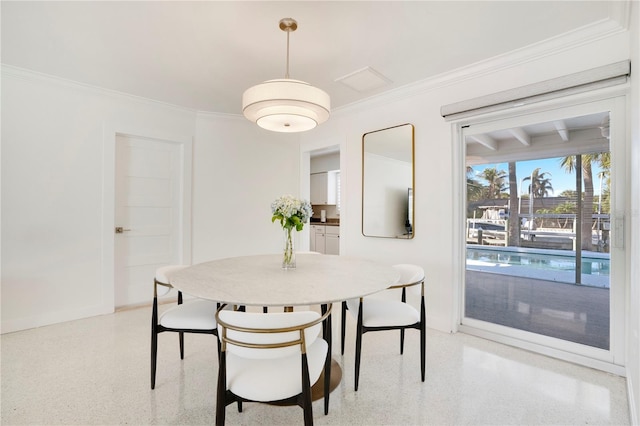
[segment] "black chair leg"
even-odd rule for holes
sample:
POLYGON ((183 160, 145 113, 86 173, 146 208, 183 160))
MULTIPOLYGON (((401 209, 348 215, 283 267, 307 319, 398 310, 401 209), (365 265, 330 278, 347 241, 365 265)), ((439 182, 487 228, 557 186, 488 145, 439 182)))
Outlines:
POLYGON ((154 296, 154 300, 152 310, 151 333, 151 372, 151 389, 155 389, 155 385, 157 364, 157 341, 158 337, 157 328, 158 315, 157 304, 157 300, 154 296))
POLYGON ((358 315, 356 335, 356 343, 355 366, 355 391, 359 390, 358 389, 361 354, 362 339, 363 331, 363 304, 362 299, 360 301, 358 315))
POLYGON ((157 366, 157 333, 152 329, 151 348, 151 389, 155 389, 156 370, 157 366))
MULTIPOLYGON (((401 328, 400 333, 400 352, 401 356, 403 354, 404 346, 405 334, 405 330, 401 328)), ((402 303, 406 303, 406 288, 402 287, 401 299, 402 303)))
POLYGON ((183 359, 184 359, 184 334, 183 332, 179 332, 179 338, 180 354, 180 358, 183 359))
MULTIPOLYGON (((324 332, 324 337, 328 344, 327 356, 325 360, 324 377, 324 414, 327 415, 329 410, 330 389, 331 379, 331 366, 332 360, 331 356, 332 352, 332 323, 331 314, 325 319, 324 332)), ((324 315, 328 309, 327 305, 322 305, 322 314, 324 315)))
POLYGON ((312 401, 311 398, 311 388, 309 375, 308 368, 308 362, 306 354, 307 353, 303 353, 301 357, 302 365, 302 396, 301 394, 302 402, 302 406, 304 413, 304 422, 305 426, 309 426, 313 425, 312 401))
POLYGON ((425 381, 426 369, 426 334, 424 325, 421 325, 420 334, 420 343, 421 349, 420 347, 421 355, 421 379, 423 383, 425 381))
POLYGON ((331 366, 332 360, 330 352, 327 353, 327 358, 325 362, 324 379, 324 387, 323 391, 324 401, 324 414, 327 415, 329 411, 330 392, 331 378, 331 366))
POLYGON ((345 343, 346 318, 347 305, 346 301, 342 301, 341 314, 341 354, 344 355, 345 343))
MULTIPOLYGON (((179 335, 180 353, 180 358, 184 360, 184 333, 180 331, 179 335)), ((184 304, 183 303, 183 296, 181 291, 178 291, 178 305, 184 304)))
POLYGON ((426 369, 426 314, 424 296, 421 302, 421 314, 420 331, 421 369, 421 377, 423 383, 425 381, 426 369))
POLYGON ((226 381, 226 352, 221 352, 219 359, 219 367, 217 387, 216 404, 216 426, 223 426, 225 423, 225 415, 227 398, 226 381))

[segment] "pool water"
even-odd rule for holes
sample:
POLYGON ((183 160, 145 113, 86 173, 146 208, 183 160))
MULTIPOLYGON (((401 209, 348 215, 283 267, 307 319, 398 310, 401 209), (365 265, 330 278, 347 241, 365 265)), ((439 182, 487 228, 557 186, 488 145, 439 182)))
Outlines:
MULTIPOLYGON (((467 269, 511 275, 520 276, 571 283, 576 283, 575 274, 576 262, 572 252, 552 250, 505 248, 494 248, 488 249, 477 247, 467 247, 467 269)), ((581 284, 600 287, 609 287, 610 259, 608 254, 596 253, 582 254, 581 284)))

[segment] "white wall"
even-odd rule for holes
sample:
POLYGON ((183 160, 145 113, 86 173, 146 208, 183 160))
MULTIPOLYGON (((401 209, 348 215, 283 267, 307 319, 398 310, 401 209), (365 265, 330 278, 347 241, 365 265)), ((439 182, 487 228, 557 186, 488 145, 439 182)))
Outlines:
POLYGON ((242 118, 200 114, 193 111, 72 83, 8 67, 2 67, 2 86, 2 332, 9 332, 113 311, 113 266, 109 261, 109 250, 113 251, 113 210, 109 205, 113 183, 104 181, 113 178, 113 139, 116 132, 176 141, 193 140, 192 262, 199 262, 226 256, 281 251, 283 238, 279 225, 271 223, 271 202, 285 193, 299 194, 299 150, 296 135, 279 135, 261 129, 242 118))
POLYGON ((640 66, 640 3, 634 1, 631 5, 631 52, 632 74, 631 79, 632 89, 629 106, 630 149, 631 165, 630 193, 631 197, 631 216, 629 222, 631 229, 629 246, 630 250, 629 259, 631 259, 629 275, 628 310, 629 314, 627 328, 627 375, 632 424, 640 424, 640 263, 636 260, 640 259, 640 66))
POLYGON ((311 158, 310 163, 310 173, 317 173, 331 171, 340 169, 340 153, 333 153, 329 154, 321 155, 311 158))
POLYGON ((458 321, 458 300, 457 291, 462 267, 454 250, 453 240, 457 226, 451 215, 462 194, 452 183, 456 172, 463 176, 464 170, 456 170, 453 144, 455 140, 452 125, 444 121, 439 112, 439 106, 521 86, 623 60, 629 58, 629 32, 619 31, 576 43, 575 39, 555 40, 537 45, 528 53, 523 51, 438 77, 421 84, 401 89, 392 94, 334 112, 330 120, 312 132, 302 135, 303 150, 317 149, 324 141, 345 139, 341 153, 343 179, 348 200, 341 216, 341 253, 381 260, 390 263, 408 262, 422 265, 427 272, 427 320, 430 327, 446 331, 454 330, 458 321), (364 133, 405 123, 415 124, 415 237, 411 240, 380 239, 363 237, 361 233, 361 185, 362 177, 361 138, 364 133))
POLYGON ((198 114, 196 138, 194 149, 193 263, 219 258, 247 254, 278 253, 283 247, 282 231, 278 222, 272 223, 271 203, 281 195, 288 194, 299 196, 299 147, 297 135, 275 133, 264 130, 242 118, 226 118, 210 114, 198 114))
POLYGON ((105 129, 136 132, 140 135, 165 138, 192 138, 195 125, 195 112, 98 90, 14 69, 2 67, 2 329, 6 332, 113 311, 113 295, 105 290, 105 266, 102 262, 104 248, 110 244, 104 240, 103 214, 111 214, 103 209, 103 156, 113 154, 103 152, 105 145, 105 129))

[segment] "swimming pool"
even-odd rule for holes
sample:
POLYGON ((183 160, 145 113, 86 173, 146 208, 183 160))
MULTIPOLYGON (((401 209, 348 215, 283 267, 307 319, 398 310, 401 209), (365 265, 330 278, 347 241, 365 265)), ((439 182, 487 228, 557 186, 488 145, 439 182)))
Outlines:
MULTIPOLYGON (((486 248, 479 246, 467 246, 467 269, 508 275, 519 276, 569 283, 575 283, 575 256, 573 252, 558 250, 531 249, 512 247, 494 247, 486 248)), ((582 254, 581 284, 591 286, 609 288, 610 256, 605 253, 588 252, 582 254)))

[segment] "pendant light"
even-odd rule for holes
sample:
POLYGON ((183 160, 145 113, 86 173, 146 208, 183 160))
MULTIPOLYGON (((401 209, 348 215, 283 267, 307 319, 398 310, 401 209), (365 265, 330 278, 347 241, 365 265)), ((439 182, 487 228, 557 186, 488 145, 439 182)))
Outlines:
POLYGON ((279 28, 287 34, 286 74, 284 79, 269 80, 248 89, 244 92, 242 100, 244 116, 249 120, 254 122, 264 129, 280 132, 300 132, 312 129, 328 119, 330 112, 330 97, 326 92, 313 86, 306 82, 289 78, 289 34, 297 29, 297 22, 291 18, 282 18, 279 23, 279 28))

